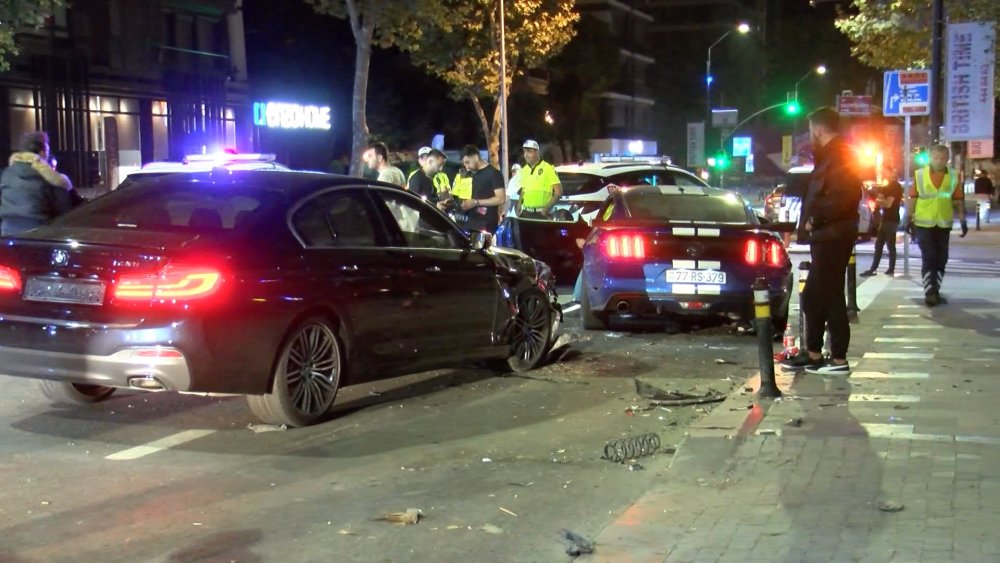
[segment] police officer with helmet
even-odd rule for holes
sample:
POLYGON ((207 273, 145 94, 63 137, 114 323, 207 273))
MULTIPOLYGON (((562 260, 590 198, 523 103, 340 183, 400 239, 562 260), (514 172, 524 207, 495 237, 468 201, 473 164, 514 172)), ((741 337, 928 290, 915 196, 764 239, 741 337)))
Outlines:
POLYGON ((520 195, 517 205, 517 216, 524 218, 548 218, 554 206, 562 195, 562 186, 554 167, 549 163, 541 159, 539 144, 534 140, 529 139, 523 143, 523 152, 526 163, 519 171, 520 195))

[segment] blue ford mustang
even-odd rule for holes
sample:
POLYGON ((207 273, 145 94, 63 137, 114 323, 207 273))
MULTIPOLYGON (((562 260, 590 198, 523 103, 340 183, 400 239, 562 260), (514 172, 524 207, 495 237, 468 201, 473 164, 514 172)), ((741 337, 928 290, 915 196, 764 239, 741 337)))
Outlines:
POLYGON ((638 186, 617 190, 606 202, 594 222, 594 227, 583 246, 584 261, 575 292, 581 306, 584 327, 588 329, 606 329, 611 321, 655 321, 721 318, 745 324, 753 320, 752 283, 759 277, 766 279, 770 290, 772 312, 776 334, 783 332, 787 321, 789 297, 792 289, 791 263, 780 238, 765 228, 743 199, 736 193, 714 188, 667 186, 638 186))

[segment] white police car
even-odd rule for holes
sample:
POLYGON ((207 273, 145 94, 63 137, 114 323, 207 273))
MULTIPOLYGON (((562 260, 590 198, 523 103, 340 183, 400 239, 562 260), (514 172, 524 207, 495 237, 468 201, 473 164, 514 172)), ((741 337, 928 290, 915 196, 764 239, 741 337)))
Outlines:
MULTIPOLYGON (((800 216, 804 196, 808 188, 809 182, 813 169, 813 165, 792 167, 787 174, 777 213, 777 223, 798 223, 800 216)), ((861 197, 861 201, 858 207, 859 215, 858 231, 860 238, 865 239, 870 238, 873 228, 873 207, 870 203, 867 191, 863 187, 861 197)))
POLYGON ((292 169, 275 161, 275 155, 267 153, 238 153, 224 152, 222 153, 188 155, 181 162, 169 161, 161 161, 148 163, 141 168, 128 174, 118 187, 123 187, 143 178, 154 178, 170 174, 183 173, 209 172, 215 169, 220 168, 227 170, 272 170, 287 171, 292 169))

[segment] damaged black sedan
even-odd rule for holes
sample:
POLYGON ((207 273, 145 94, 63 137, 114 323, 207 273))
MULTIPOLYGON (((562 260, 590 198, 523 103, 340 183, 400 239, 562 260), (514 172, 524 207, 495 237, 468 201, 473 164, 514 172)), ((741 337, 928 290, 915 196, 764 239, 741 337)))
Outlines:
POLYGON ((329 410, 340 386, 483 360, 504 359, 513 371, 531 370, 544 360, 561 316, 548 267, 519 252, 492 247, 488 234, 466 235, 434 207, 398 188, 325 174, 268 171, 218 172, 174 175, 130 184, 70 213, 48 225, 0 243, 0 374, 38 379, 43 393, 57 402, 82 404, 103 401, 118 389, 246 395, 252 411, 264 421, 298 427, 319 421, 329 410))

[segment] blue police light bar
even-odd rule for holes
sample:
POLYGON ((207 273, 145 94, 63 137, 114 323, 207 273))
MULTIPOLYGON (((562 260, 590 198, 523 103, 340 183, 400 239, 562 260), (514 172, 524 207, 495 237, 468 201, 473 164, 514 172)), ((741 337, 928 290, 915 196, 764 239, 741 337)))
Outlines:
POLYGON ((709 85, 711 85, 714 79, 713 78, 711 75, 707 75, 706 78, 706 83, 709 85))

